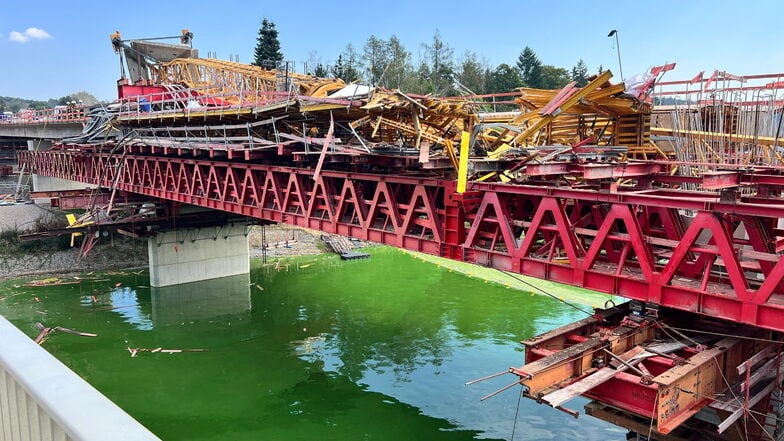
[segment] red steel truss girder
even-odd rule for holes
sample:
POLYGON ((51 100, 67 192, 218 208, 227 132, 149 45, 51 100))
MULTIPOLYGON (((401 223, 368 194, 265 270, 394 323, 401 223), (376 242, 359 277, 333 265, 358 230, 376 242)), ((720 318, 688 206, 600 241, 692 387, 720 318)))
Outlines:
POLYGON ((773 329, 784 329, 784 299, 781 288, 784 264, 774 249, 775 217, 764 218, 770 214, 783 215, 781 207, 765 207, 758 215, 740 214, 752 209, 748 204, 735 204, 735 209, 713 206, 716 202, 677 200, 652 199, 643 195, 597 194, 589 198, 575 190, 532 189, 527 196, 519 186, 507 193, 509 186, 473 185, 473 191, 485 187, 468 233, 464 246, 471 249, 476 263, 645 301, 773 329), (711 210, 699 209, 693 218, 682 215, 678 208, 696 209, 695 202, 711 210), (744 231, 749 239, 741 238, 744 231))
POLYGON ((439 255, 444 241, 444 188, 439 180, 323 171, 316 182, 312 181, 313 170, 190 159, 142 156, 81 155, 71 152, 53 152, 21 154, 20 160, 30 162, 40 174, 91 183, 159 198, 340 234, 413 250, 439 255))
POLYGON ((85 154, 59 151, 33 152, 20 152, 20 161, 39 174, 107 186, 115 185, 121 190, 344 235, 474 263, 772 329, 784 330, 784 261, 775 250, 777 220, 784 217, 784 205, 772 199, 751 203, 721 200, 716 194, 665 191, 605 192, 568 188, 527 186, 491 183, 472 183, 467 194, 455 195, 453 181, 426 178, 323 171, 314 183, 312 170, 270 165, 134 155, 85 154))

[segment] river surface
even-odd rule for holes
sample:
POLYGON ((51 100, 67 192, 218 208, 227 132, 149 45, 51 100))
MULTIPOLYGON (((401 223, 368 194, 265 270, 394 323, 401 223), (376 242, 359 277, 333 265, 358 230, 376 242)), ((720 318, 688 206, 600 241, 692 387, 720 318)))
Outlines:
MULTIPOLYGON (((439 440, 510 439, 514 430, 514 440, 624 440, 625 431, 583 414, 579 419, 524 398, 517 411, 519 387, 480 403, 479 398, 515 380, 511 375, 465 387, 464 382, 523 364, 521 340, 581 318, 586 314, 548 297, 510 289, 437 266, 391 248, 371 248, 372 259, 346 262, 330 255, 281 260, 278 265, 262 267, 256 261, 251 275, 162 289, 149 289, 147 272, 83 274, 79 284, 25 288, 18 279, 0 283, 0 312, 31 337, 37 336, 36 322, 99 334, 95 339, 57 332, 47 337, 44 347, 164 440, 439 440), (169 353, 155 349, 201 350, 169 353), (133 358, 128 348, 141 348, 133 358)), ((566 404, 571 409, 582 410, 583 398, 566 404)))

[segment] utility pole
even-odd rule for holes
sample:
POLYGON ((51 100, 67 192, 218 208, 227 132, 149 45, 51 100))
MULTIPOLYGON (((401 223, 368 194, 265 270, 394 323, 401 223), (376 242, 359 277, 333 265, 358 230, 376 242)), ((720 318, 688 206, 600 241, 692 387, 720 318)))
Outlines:
POLYGON ((623 82, 625 78, 623 74, 620 49, 618 31, 614 29, 609 32, 607 36, 610 37, 615 37, 615 40, 617 51, 620 74, 623 82))

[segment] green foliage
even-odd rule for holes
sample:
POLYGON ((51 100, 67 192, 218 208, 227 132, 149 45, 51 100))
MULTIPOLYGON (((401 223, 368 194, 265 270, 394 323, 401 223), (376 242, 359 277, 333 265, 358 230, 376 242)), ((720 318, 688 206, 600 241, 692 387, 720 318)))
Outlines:
POLYGON ((488 92, 493 93, 500 93, 513 91, 517 88, 523 86, 523 82, 520 73, 516 68, 506 64, 500 64, 492 73, 488 85, 488 92))
POLYGON ((58 99, 57 100, 57 105, 66 105, 70 103, 70 102, 74 100, 69 94, 58 99))
POLYGON ((64 250, 70 247, 70 235, 66 235, 35 240, 23 241, 19 239, 19 234, 36 233, 64 227, 67 223, 63 219, 52 216, 46 216, 36 220, 32 227, 27 229, 22 230, 16 227, 8 227, 0 230, 0 255, 16 255, 22 253, 40 253, 53 251, 64 250))
POLYGON ((550 65, 543 65, 541 68, 541 79, 538 87, 544 89, 560 89, 567 85, 571 80, 569 72, 564 68, 560 68, 550 65))
POLYGON ((410 54, 401 43, 397 36, 393 35, 387 41, 374 36, 369 37, 363 49, 362 70, 367 73, 367 80, 370 84, 391 89, 401 89, 414 73, 410 58, 410 54))
POLYGON ((11 228, 6 228, 0 231, 0 248, 9 249, 17 247, 19 242, 18 236, 19 234, 18 228, 15 227, 11 228))
POLYGON ((380 84, 384 87, 392 89, 399 89, 403 88, 406 81, 410 81, 413 75, 413 70, 410 53, 402 44, 396 35, 392 35, 386 43, 389 60, 389 64, 386 66, 384 75, 382 76, 380 84))
POLYGON ((436 30, 430 42, 421 45, 421 57, 414 62, 410 53, 395 35, 385 39, 372 34, 365 42, 359 55, 350 43, 339 56, 335 64, 326 68, 312 52, 307 66, 316 66, 313 73, 319 76, 331 75, 347 81, 364 81, 371 85, 418 94, 432 94, 438 96, 475 93, 479 94, 508 92, 520 87, 551 89, 561 88, 573 80, 580 86, 587 84, 588 70, 582 58, 573 68, 564 68, 543 64, 531 47, 526 46, 518 56, 515 64, 502 63, 496 67, 489 66, 480 60, 476 53, 468 51, 456 62, 454 58, 454 51, 436 30))
POLYGON ((339 78, 348 83, 357 82, 360 78, 360 72, 358 69, 359 62, 358 55, 353 47, 353 45, 349 44, 343 53, 339 55, 338 59, 332 69, 332 73, 335 78, 339 78))
POLYGON ((254 65, 267 68, 274 68, 276 63, 283 60, 283 56, 278 38, 278 32, 275 27, 275 23, 265 18, 263 18, 261 27, 258 32, 257 43, 254 54, 254 65))
POLYGON ((34 109, 50 107, 54 107, 56 104, 56 100, 52 99, 48 101, 43 101, 12 97, 0 97, 0 111, 9 111, 15 113, 23 109, 34 109), (48 105, 51 101, 52 105, 48 105))
POLYGON ((371 34, 364 46, 364 59, 367 66, 366 70, 368 82, 372 85, 379 84, 386 71, 389 62, 389 55, 387 52, 386 42, 371 34))
POLYGON ((572 81, 575 81, 577 86, 581 87, 585 86, 588 82, 588 68, 581 58, 576 65, 572 67, 571 73, 571 77, 572 81))
POLYGON ((425 55, 426 65, 427 69, 422 69, 421 73, 425 75, 430 89, 429 92, 439 96, 445 96, 454 95, 455 91, 452 85, 452 77, 454 74, 453 50, 441 37, 440 32, 436 29, 431 44, 424 44, 423 48, 425 55))
POLYGON ((83 105, 87 106, 91 106, 96 104, 100 101, 93 95, 85 91, 79 91, 70 94, 74 101, 81 101, 83 105))
POLYGON ((0 96, 0 112, 4 112, 8 111, 16 113, 20 110, 27 109, 39 109, 52 108, 58 105, 64 105, 69 101, 77 101, 82 100, 84 105, 90 106, 98 103, 98 99, 91 94, 85 91, 78 91, 59 98, 52 98, 45 101, 13 97, 0 96))
POLYGON ((466 52, 459 64, 455 73, 455 79, 459 82, 459 86, 468 90, 461 90, 460 93, 477 94, 481 94, 485 93, 488 79, 486 75, 487 69, 479 60, 477 54, 473 52, 466 52))
POLYGON ((322 63, 318 63, 315 68, 313 72, 314 76, 323 78, 328 76, 329 73, 326 67, 322 63))
POLYGON ((535 53, 530 47, 526 46, 519 56, 517 62, 517 67, 519 70, 523 86, 534 88, 541 88, 542 76, 542 64, 541 62, 535 53))

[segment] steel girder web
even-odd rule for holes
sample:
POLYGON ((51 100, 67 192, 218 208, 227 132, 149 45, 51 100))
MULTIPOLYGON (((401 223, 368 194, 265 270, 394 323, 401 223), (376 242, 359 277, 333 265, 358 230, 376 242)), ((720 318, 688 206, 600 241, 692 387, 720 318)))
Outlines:
POLYGON ((20 161, 35 173, 94 184, 267 220, 291 224, 475 263, 679 309, 776 330, 784 330, 784 262, 780 260, 776 245, 778 219, 784 218, 784 205, 771 200, 726 200, 701 193, 654 191, 597 191, 565 187, 472 183, 468 192, 457 196, 453 180, 325 171, 314 181, 310 169, 198 159, 134 155, 116 156, 65 151, 20 152, 20 161))
POLYGON ((476 210, 468 216, 472 224, 464 245, 472 249, 477 263, 656 304, 777 330, 783 329, 782 278, 784 267, 775 248, 776 222, 784 213, 782 206, 708 201, 699 198, 650 196, 644 193, 604 193, 567 189, 475 184, 472 189, 482 196, 476 210))

